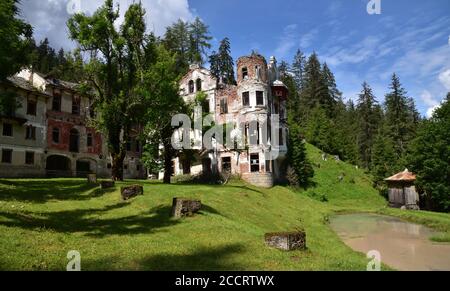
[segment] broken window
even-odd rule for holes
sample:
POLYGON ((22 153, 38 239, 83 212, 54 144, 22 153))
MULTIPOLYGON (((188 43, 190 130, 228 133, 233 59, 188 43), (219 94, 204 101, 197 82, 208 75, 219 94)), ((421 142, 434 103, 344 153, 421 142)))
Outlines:
POLYGON ((264 104, 264 92, 262 91, 256 91, 256 105, 259 106, 263 106, 264 104))
POLYGON ((257 80, 260 80, 261 78, 261 70, 259 66, 255 66, 255 72, 257 73, 255 73, 257 80))
POLYGON ((250 157, 251 172, 258 172, 260 171, 259 158, 259 154, 251 154, 250 157))
POLYGON ((188 84, 188 86, 189 94, 195 93, 194 92, 194 81, 192 80, 190 80, 188 84))
POLYGON ((8 123, 3 123, 3 136, 5 136, 12 137, 13 135, 13 128, 12 124, 8 123))
POLYGON ((220 101, 220 113, 223 114, 227 114, 228 112, 227 98, 222 98, 220 101))
POLYGON ((55 128, 57 127, 53 128, 52 135, 52 139, 54 143, 59 143, 60 139, 60 132, 59 128, 55 128))
POLYGON ((37 104, 36 100, 32 99, 28 99, 27 104, 27 115, 29 115, 36 116, 36 112, 37 104))
POLYGON ((69 151, 72 152, 78 153, 79 151, 79 133, 76 129, 72 129, 70 132, 70 136, 69 151))
POLYGON ((231 172, 231 157, 223 157, 222 160, 222 172, 229 172, 227 173, 231 172))
POLYGON ((127 141, 126 146, 126 151, 130 152, 131 150, 131 141, 127 141))
POLYGON ((202 90, 202 81, 200 78, 196 80, 196 88, 197 92, 203 91, 202 90))
POLYGON ((34 165, 34 152, 26 152, 25 155, 25 163, 28 165, 34 165))
POLYGON ((8 164, 12 163, 12 152, 14 152, 10 149, 3 149, 2 152, 2 163, 10 163, 8 164))
POLYGON ((279 145, 282 146, 284 145, 284 133, 282 128, 280 128, 279 131, 279 145))
POLYGON ((250 106, 250 99, 249 92, 243 92, 242 98, 243 100, 243 106, 250 106))
POLYGON ((36 138, 36 127, 34 127, 30 125, 26 127, 26 137, 24 137, 28 140, 35 140, 36 138))
POLYGON ((107 169, 111 169, 112 168, 112 164, 110 163, 107 164, 107 169))
POLYGON ((93 137, 92 133, 88 133, 87 136, 87 145, 88 147, 92 147, 93 145, 93 137))
POLYGON ((248 71, 247 67, 244 67, 242 70, 242 79, 244 80, 248 79, 248 71))
POLYGON ((76 96, 73 96, 72 99, 72 114, 77 115, 81 114, 80 113, 80 105, 81 101, 80 97, 76 96))
POLYGON ((61 95, 56 93, 55 93, 53 97, 52 108, 53 111, 60 112, 61 110, 61 95))

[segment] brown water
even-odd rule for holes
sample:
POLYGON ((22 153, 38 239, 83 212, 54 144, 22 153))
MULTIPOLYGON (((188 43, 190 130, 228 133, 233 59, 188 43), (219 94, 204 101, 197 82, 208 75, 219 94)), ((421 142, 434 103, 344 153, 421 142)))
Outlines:
POLYGON ((435 234, 432 230, 424 226, 403 221, 393 217, 371 214, 350 214, 346 215, 338 215, 331 220, 331 227, 341 238, 345 243, 353 249, 360 252, 366 253, 372 250, 376 250, 380 252, 381 256, 381 261, 385 264, 399 270, 415 270, 419 271, 434 270, 443 270, 450 271, 450 244, 442 243, 436 243, 429 240, 429 237, 435 234))

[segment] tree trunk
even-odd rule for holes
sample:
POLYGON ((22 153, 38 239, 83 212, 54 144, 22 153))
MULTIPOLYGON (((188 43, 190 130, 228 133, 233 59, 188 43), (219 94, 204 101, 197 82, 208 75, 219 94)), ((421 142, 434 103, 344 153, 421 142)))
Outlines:
POLYGON ((164 144, 164 177, 163 182, 166 184, 170 184, 171 182, 171 177, 173 173, 172 168, 172 149, 171 144, 166 144, 168 143, 164 144))
POLYGON ((123 175, 123 162, 125 158, 125 154, 118 152, 120 153, 113 153, 111 154, 112 158, 112 180, 115 181, 122 181, 124 180, 123 175))

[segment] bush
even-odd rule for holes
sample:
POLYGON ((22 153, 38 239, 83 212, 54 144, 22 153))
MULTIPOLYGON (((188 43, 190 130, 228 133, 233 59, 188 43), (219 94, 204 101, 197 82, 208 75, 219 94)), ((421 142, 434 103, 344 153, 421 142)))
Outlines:
POLYGON ((212 184, 217 185, 224 184, 224 182, 229 180, 230 179, 234 178, 234 176, 225 176, 219 173, 205 173, 201 173, 196 175, 191 174, 179 175, 172 177, 171 182, 177 184, 175 183, 184 184, 212 184))

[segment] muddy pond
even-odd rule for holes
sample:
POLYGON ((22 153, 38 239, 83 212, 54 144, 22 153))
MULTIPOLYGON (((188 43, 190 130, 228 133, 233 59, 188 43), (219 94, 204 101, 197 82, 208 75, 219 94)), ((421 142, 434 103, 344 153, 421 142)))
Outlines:
POLYGON ((450 271, 450 243, 441 243, 433 242, 428 239, 436 233, 432 230, 424 226, 412 223, 406 222, 397 218, 387 216, 372 214, 346 214, 333 217, 330 224, 332 228, 348 246, 355 250, 365 254, 372 250, 376 250, 380 252, 381 256, 381 261, 385 264, 397 270, 418 270, 422 271, 441 270, 450 271))

